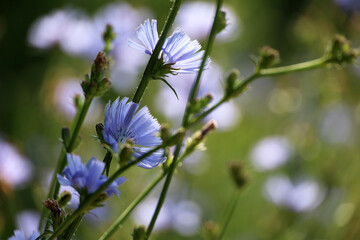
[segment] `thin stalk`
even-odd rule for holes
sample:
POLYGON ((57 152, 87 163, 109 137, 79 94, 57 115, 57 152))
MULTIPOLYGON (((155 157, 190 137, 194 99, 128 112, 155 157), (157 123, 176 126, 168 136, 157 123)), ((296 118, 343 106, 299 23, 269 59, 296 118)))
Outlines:
POLYGON ((144 93, 151 78, 151 75, 153 71, 155 65, 158 60, 159 55, 166 38, 167 34, 171 27, 174 21, 181 4, 182 0, 175 0, 173 4, 165 24, 155 48, 151 56, 143 74, 142 78, 136 91, 133 97, 132 101, 136 103, 139 103, 144 93))
POLYGON ((132 166, 136 164, 152 154, 160 149, 165 147, 163 145, 159 145, 151 150, 144 154, 134 161, 133 161, 121 168, 116 171, 113 175, 109 177, 107 181, 98 188, 98 190, 93 193, 88 195, 82 203, 80 203, 79 207, 67 218, 65 220, 48 239, 49 240, 53 240, 69 227, 71 223, 81 215, 86 213, 92 203, 96 200, 99 195, 103 193, 110 184, 121 174, 127 170, 132 166))
POLYGON ((156 221, 161 209, 166 197, 172 178, 173 175, 177 165, 177 160, 179 156, 180 152, 181 144, 179 144, 178 146, 177 144, 175 151, 173 161, 170 166, 168 172, 166 179, 159 198, 156 208, 149 225, 146 231, 145 235, 145 240, 148 240, 151 234, 156 221))
POLYGON ((218 240, 221 240, 225 233, 231 219, 235 211, 240 195, 241 191, 239 190, 238 189, 230 200, 229 205, 231 206, 228 212, 226 217, 220 234, 219 235, 218 240))
MULTIPOLYGON (((74 123, 72 127, 71 136, 70 142, 67 149, 63 148, 60 153, 54 173, 51 182, 49 191, 47 196, 47 200, 51 198, 56 199, 59 191, 60 186, 57 180, 57 174, 61 173, 66 165, 66 152, 71 152, 74 150, 79 133, 84 121, 90 106, 93 99, 92 97, 86 99, 81 109, 78 113, 74 120, 74 123)), ((41 216, 39 226, 39 230, 42 231, 44 226, 44 220, 48 214, 48 210, 44 206, 41 216)))
POLYGON ((129 215, 141 201, 145 198, 166 175, 166 173, 164 172, 160 174, 146 187, 146 188, 134 201, 130 203, 130 204, 115 221, 104 233, 99 239, 100 240, 105 240, 110 239, 111 236, 116 232, 119 227, 126 219, 129 215))
POLYGON ((220 11, 223 3, 223 0, 218 0, 217 2, 217 6, 214 18, 212 27, 209 35, 207 44, 201 64, 198 72, 197 77, 194 83, 190 93, 188 99, 182 123, 182 126, 187 126, 189 119, 190 115, 190 111, 191 105, 196 97, 200 86, 201 77, 208 57, 210 54, 214 43, 217 32, 216 26, 216 22, 219 18, 220 11))
MULTIPOLYGON (((264 69, 260 70, 258 73, 254 73, 248 77, 239 85, 235 91, 245 89, 249 84, 255 80, 263 77, 267 77, 290 73, 307 70, 322 67, 328 63, 327 58, 323 57, 320 58, 296 64, 280 67, 264 69)), ((224 96, 222 99, 210 108, 202 113, 197 117, 193 120, 188 123, 188 127, 191 127, 198 123, 202 120, 221 105, 230 99, 224 96)))
MULTIPOLYGON (((217 0, 217 6, 214 19, 210 33, 208 39, 208 44, 205 50, 198 74, 194 84, 188 98, 188 100, 182 122, 182 126, 186 128, 190 115, 190 105, 193 101, 198 91, 199 86, 202 72, 204 69, 205 64, 209 55, 211 51, 216 34, 215 28, 215 24, 218 18, 223 1, 224 0, 217 0)), ((156 208, 145 234, 145 240, 148 240, 151 234, 156 221, 164 202, 174 173, 177 165, 177 161, 180 153, 181 145, 180 143, 176 147, 172 164, 170 165, 167 176, 160 195, 156 208)))
POLYGON ((66 233, 63 239, 66 240, 71 240, 76 231, 80 225, 82 221, 84 214, 81 215, 74 220, 74 221, 69 228, 69 229, 66 233))

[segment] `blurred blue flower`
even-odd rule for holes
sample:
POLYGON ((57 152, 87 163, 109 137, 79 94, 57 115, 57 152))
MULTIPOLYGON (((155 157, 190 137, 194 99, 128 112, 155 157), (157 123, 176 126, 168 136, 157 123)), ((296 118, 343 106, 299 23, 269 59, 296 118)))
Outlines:
POLYGON ((35 232, 35 231, 27 238, 26 238, 24 233, 23 232, 19 230, 15 230, 14 232, 14 236, 11 237, 7 240, 34 240, 40 236, 39 232, 35 232))
MULTIPOLYGON (((105 165, 103 162, 96 160, 93 156, 90 160, 86 166, 82 162, 80 157, 76 155, 71 154, 67 154, 68 165, 63 172, 63 176, 59 174, 57 176, 60 184, 66 186, 71 186, 75 188, 80 194, 90 194, 95 192, 101 185, 107 181, 107 177, 102 174, 104 170, 105 165)), ((117 187, 125 181, 127 180, 123 177, 119 177, 112 183, 108 187, 105 191, 108 196, 111 196, 113 193, 119 197, 120 193, 117 187)))
MULTIPOLYGON (((200 51, 201 45, 195 40, 191 41, 190 37, 188 36, 178 28, 177 28, 171 36, 166 39, 159 56, 159 58, 163 63, 163 65, 170 66, 173 73, 193 73, 198 71, 200 66, 204 51, 200 51)), ((151 55, 152 54, 159 39, 157 29, 157 22, 154 18, 153 20, 147 19, 144 23, 140 25, 136 31, 138 39, 140 40, 142 44, 139 44, 131 40, 128 41, 129 46, 135 49, 143 51, 147 54, 151 55)), ((209 67, 210 60, 209 58, 205 65, 205 69, 209 67)))
MULTIPOLYGON (((144 154, 152 147, 156 147, 162 143, 161 139, 157 136, 160 126, 157 120, 150 114, 148 109, 146 106, 142 108, 135 114, 135 113, 139 106, 139 104, 132 102, 128 102, 129 98, 123 98, 120 102, 118 97, 112 104, 108 103, 105 112, 105 120, 103 134, 105 141, 112 147, 114 151, 119 152, 119 148, 118 144, 125 144, 131 138, 135 145, 133 148, 133 156, 137 158, 144 154)), ((165 158, 163 150, 159 150, 154 153, 137 164, 139 166, 145 168, 152 168, 164 162, 165 158)))

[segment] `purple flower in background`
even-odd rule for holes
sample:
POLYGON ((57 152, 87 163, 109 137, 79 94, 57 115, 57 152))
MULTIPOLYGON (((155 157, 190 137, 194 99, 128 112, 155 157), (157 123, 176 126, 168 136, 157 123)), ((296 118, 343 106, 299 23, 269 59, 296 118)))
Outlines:
POLYGON ((310 211, 317 207, 324 199, 324 190, 319 183, 310 179, 301 179, 297 181, 293 182, 287 177, 283 176, 272 176, 266 180, 264 188, 264 193, 267 199, 277 205, 288 208, 296 212, 305 212, 310 211))
POLYGON ((7 240, 34 240, 38 238, 40 234, 38 233, 40 232, 33 232, 32 235, 27 238, 26 237, 23 232, 19 230, 15 230, 14 232, 14 236, 11 237, 7 240))
MULTIPOLYGON (((93 157, 90 160, 86 166, 82 163, 80 156, 75 155, 71 154, 67 154, 68 166, 64 169, 63 174, 64 176, 58 174, 58 180, 61 185, 74 187, 80 194, 90 194, 95 192, 101 185, 107 181, 107 177, 102 174, 106 165, 102 162, 97 160, 93 157)), ((120 193, 117 187, 127 180, 123 177, 118 177, 115 181, 111 183, 105 191, 108 196, 111 196, 113 193, 119 197, 120 193)))
MULTIPOLYGON (((184 3, 179 11, 178 15, 175 21, 175 24, 185 31, 190 37, 201 40, 205 40, 208 36, 213 22, 216 6, 214 3, 207 2, 201 1, 189 1, 184 3)), ((230 41, 236 39, 240 35, 242 27, 240 22, 235 13, 230 6, 225 5, 222 9, 226 14, 226 21, 227 25, 216 37, 217 41, 230 41)))
MULTIPOLYGON (((150 114, 148 109, 146 106, 142 108, 135 114, 139 106, 139 103, 128 102, 129 98, 123 98, 120 102, 118 97, 110 106, 110 102, 106 105, 103 135, 106 142, 112 147, 114 151, 119 152, 119 148, 118 144, 124 144, 131 138, 135 145, 133 148, 133 155, 136 159, 151 149, 150 148, 158 146, 162 143, 161 139, 157 136, 160 126, 157 120, 150 114)), ((145 168, 153 168, 165 161, 164 151, 159 150, 138 163, 138 166, 145 168)))
POLYGON ((334 0, 335 4, 336 4, 342 8, 345 10, 343 11, 351 12, 355 11, 359 11, 360 9, 360 1, 358 0, 334 0))
MULTIPOLYGON (((198 71, 200 66, 201 60, 204 54, 204 50, 200 51, 201 45, 195 40, 191 41, 191 39, 183 32, 177 28, 172 35, 168 37, 165 41, 159 56, 159 59, 164 63, 162 64, 171 68, 173 74, 180 73, 193 73, 198 71)), ((150 55, 152 54, 159 39, 157 29, 157 21, 153 19, 147 19, 144 23, 140 25, 136 31, 138 39, 140 40, 141 44, 139 44, 131 40, 128 41, 129 46, 133 48, 144 52, 150 55)), ((210 59, 209 58, 205 66, 205 69, 209 67, 210 59)))

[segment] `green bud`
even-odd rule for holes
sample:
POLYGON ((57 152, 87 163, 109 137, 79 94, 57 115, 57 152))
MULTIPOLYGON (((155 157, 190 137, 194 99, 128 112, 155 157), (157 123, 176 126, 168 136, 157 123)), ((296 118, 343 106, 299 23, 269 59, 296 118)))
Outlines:
POLYGON ((146 238, 146 227, 144 225, 140 225, 140 226, 134 229, 132 236, 133 236, 133 240, 145 240, 146 238))
POLYGON ((206 123, 200 131, 195 132, 191 138, 187 140, 185 154, 189 154, 198 148, 208 134, 208 133, 217 128, 217 124, 215 120, 211 120, 207 123, 206 123))
POLYGON ((226 28, 227 24, 226 19, 226 12, 222 11, 220 11, 218 16, 217 17, 215 24, 215 32, 218 34, 219 33, 226 28))
POLYGON ((353 48, 352 48, 351 44, 344 36, 340 35, 336 35, 329 45, 328 49, 327 49, 326 53, 328 60, 329 63, 335 63, 339 64, 346 63, 354 63, 359 56, 359 52, 353 48))
POLYGON ((77 93, 74 97, 73 102, 74 100, 74 104, 77 109, 77 110, 81 109, 84 103, 84 101, 82 95, 78 94, 77 93))
POLYGON ((134 142, 132 139, 128 139, 126 143, 124 145, 120 153, 120 166, 124 166, 124 165, 128 164, 128 163, 131 159, 133 150, 134 142))
POLYGON ((69 145, 71 140, 71 136, 70 129, 67 127, 63 127, 61 130, 62 141, 64 145, 64 148, 67 149, 69 145))
POLYGON ((229 168, 231 177, 235 184, 238 189, 240 189, 248 182, 248 178, 244 172, 243 165, 239 162, 234 162, 229 165, 229 168))
POLYGON ((96 91, 95 96, 99 96, 103 95, 106 91, 108 91, 109 88, 110 90, 111 82, 108 78, 104 78, 101 82, 97 84, 97 88, 96 91))
POLYGON ((60 207, 64 207, 65 206, 70 202, 72 195, 69 191, 66 191, 62 192, 58 200, 58 203, 60 207))
POLYGON ((101 144, 102 144, 106 143, 103 137, 103 133, 104 125, 101 123, 97 123, 95 127, 98 138, 101 144))
POLYGON ((206 239, 211 240, 217 240, 219 235, 220 229, 219 225, 215 222, 211 221, 206 221, 204 225, 205 235, 206 235, 206 239))
POLYGON ((196 114, 203 110, 213 99, 213 95, 211 94, 207 94, 207 95, 200 99, 195 99, 190 105, 190 109, 189 109, 191 114, 196 114))
POLYGON ((240 82, 239 78, 240 74, 240 73, 237 69, 233 69, 229 75, 226 79, 225 88, 225 96, 229 97, 235 97, 237 94, 236 88, 240 82))
POLYGON ((115 39, 116 35, 113 29, 112 25, 108 24, 106 26, 105 32, 103 34, 103 39, 105 43, 105 45, 104 52, 107 53, 112 50, 113 47, 112 42, 115 39))
POLYGON ((172 136, 166 124, 163 124, 160 129, 160 136, 162 140, 164 145, 169 147, 170 146, 177 145, 175 144, 181 143, 184 138, 185 134, 185 129, 181 128, 173 135, 172 136))
POLYGON ((259 52, 259 58, 257 64, 257 66, 258 70, 268 68, 273 66, 279 63, 280 61, 280 56, 278 51, 268 46, 265 46, 261 48, 259 52))

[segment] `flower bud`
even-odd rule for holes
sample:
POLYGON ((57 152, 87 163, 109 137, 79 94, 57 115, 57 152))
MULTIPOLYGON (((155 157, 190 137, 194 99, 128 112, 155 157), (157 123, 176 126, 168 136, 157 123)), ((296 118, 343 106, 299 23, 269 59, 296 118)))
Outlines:
POLYGON ((128 139, 126 143, 124 145, 120 153, 120 166, 124 166, 125 165, 131 160, 133 149, 134 143, 133 139, 128 139))
POLYGON ((98 138, 101 144, 102 144, 106 143, 104 139, 103 134, 104 125, 101 123, 97 123, 95 127, 98 138))
POLYGON ((235 184, 238 189, 240 189, 248 182, 248 178, 244 172, 243 165, 239 162, 234 162, 229 165, 229 168, 231 177, 235 184))
POLYGON ((116 35, 113 29, 112 25, 108 24, 107 23, 106 28, 102 36, 103 36, 103 41, 104 39, 105 45, 104 52, 107 53, 112 50, 113 47, 112 42, 115 39, 116 35))
POLYGON ((279 63, 280 61, 280 56, 278 51, 268 46, 265 46, 260 49, 258 63, 257 61, 257 66, 258 70, 268 68, 273 66, 279 63))
POLYGON ((222 11, 220 11, 218 16, 217 17, 215 24, 215 32, 218 34, 219 33, 226 28, 227 24, 226 19, 226 12, 222 11))
POLYGON ((205 95, 204 97, 199 99, 195 99, 191 104, 189 109, 191 114, 196 114, 203 110, 213 99, 213 95, 209 93, 210 94, 205 95))
POLYGON ((99 96, 103 95, 106 91, 108 91, 109 88, 110 90, 111 82, 108 78, 104 78, 101 82, 97 84, 97 88, 96 91, 95 96, 99 96))
POLYGON ((205 124, 201 130, 194 133, 192 137, 189 139, 187 139, 185 154, 189 154, 199 147, 204 140, 207 134, 213 130, 217 128, 217 124, 215 120, 210 120, 209 122, 205 124))
POLYGON ((54 230, 63 222, 65 216, 65 212, 59 205, 57 200, 53 200, 49 199, 43 202, 44 206, 51 211, 52 222, 52 226, 54 230))
POLYGON ((65 206, 70 202, 72 195, 69 191, 66 191, 62 192, 58 200, 58 203, 60 207, 64 207, 65 206))
POLYGON ((330 44, 326 52, 327 57, 329 63, 335 63, 339 64, 346 63, 352 63, 356 61, 356 60, 359 56, 359 52, 352 48, 351 44, 345 37, 340 35, 336 35, 330 44))
POLYGON ((62 141, 64 145, 64 148, 67 149, 69 145, 71 140, 71 136, 70 129, 67 127, 63 127, 61 131, 62 141))
POLYGON ((162 140, 164 145, 170 147, 168 146, 172 146, 182 142, 185 135, 185 129, 181 128, 173 135, 172 136, 166 124, 163 124, 160 129, 160 136, 162 140))
POLYGON ((132 236, 133 236, 133 240, 145 240, 146 238, 146 227, 144 225, 140 225, 140 226, 134 229, 132 236))
POLYGON ((80 94, 76 94, 73 99, 74 103, 75 106, 77 110, 81 109, 84 103, 83 98, 80 94))
POLYGON ((204 225, 205 235, 206 235, 206 239, 211 240, 217 240, 218 238, 219 233, 220 229, 218 224, 216 222, 210 221, 206 221, 204 225))

